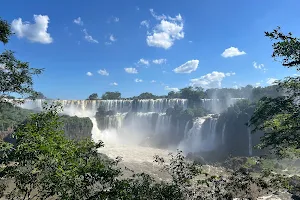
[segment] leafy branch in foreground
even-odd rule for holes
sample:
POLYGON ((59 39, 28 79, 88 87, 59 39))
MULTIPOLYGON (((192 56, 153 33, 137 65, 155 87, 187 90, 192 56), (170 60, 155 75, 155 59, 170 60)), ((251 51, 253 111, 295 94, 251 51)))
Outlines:
MULTIPOLYGON (((253 132, 261 129, 265 133, 261 140, 260 148, 270 147, 276 154, 282 157, 293 155, 300 156, 300 102, 300 76, 288 77, 281 81, 277 81, 278 88, 284 95, 274 98, 265 97, 260 100, 256 109, 250 121, 250 125, 254 127, 253 132)), ((281 32, 279 27, 272 32, 265 32, 266 36, 272 39, 280 40, 272 45, 274 50, 272 57, 277 58, 281 58, 282 65, 288 67, 293 67, 297 70, 300 70, 300 39, 293 37, 291 33, 286 35, 281 32)))

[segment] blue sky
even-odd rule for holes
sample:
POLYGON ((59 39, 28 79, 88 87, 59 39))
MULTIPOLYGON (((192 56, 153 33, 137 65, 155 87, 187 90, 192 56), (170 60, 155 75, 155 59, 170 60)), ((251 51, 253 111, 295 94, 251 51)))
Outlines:
POLYGON ((96 92, 100 95, 106 91, 120 91, 123 97, 134 96, 146 91, 159 95, 166 94, 171 90, 175 90, 191 85, 207 88, 214 87, 240 87, 248 84, 265 86, 270 84, 272 80, 295 74, 296 71, 284 68, 271 58, 272 48, 272 42, 264 36, 264 31, 270 31, 280 25, 284 32, 292 32, 295 36, 300 36, 300 14, 299 10, 300 0, 292 0, 283 1, 275 0, 254 0, 202 1, 198 0, 182 1, 160 1, 156 0, 146 1, 131 0, 73 1, 46 0, 42 1, 33 0, 29 2, 10 0, 2 3, 1 17, 11 23, 15 34, 5 47, 0 46, 1 52, 4 48, 14 50, 18 58, 24 61, 28 61, 33 68, 45 68, 45 72, 34 79, 35 89, 44 93, 47 97, 65 99, 85 99, 92 93, 96 92))

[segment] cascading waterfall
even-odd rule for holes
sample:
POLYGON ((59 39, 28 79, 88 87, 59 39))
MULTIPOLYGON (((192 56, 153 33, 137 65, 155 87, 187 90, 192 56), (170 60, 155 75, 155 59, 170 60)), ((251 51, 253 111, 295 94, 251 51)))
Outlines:
POLYGON ((193 152, 205 151, 209 151, 213 150, 216 146, 216 142, 217 136, 216 132, 217 118, 215 118, 210 115, 204 117, 198 118, 194 120, 193 125, 191 129, 187 131, 188 127, 188 121, 185 127, 185 131, 184 138, 180 143, 178 147, 180 149, 184 152, 186 153, 193 152))
MULTIPOLYGON (((93 129, 92 131, 93 139, 100 140, 98 139, 106 140, 107 143, 111 138, 112 142, 116 142, 116 137, 119 137, 119 140, 132 140, 138 143, 142 141, 144 137, 149 137, 152 135, 161 135, 170 132, 171 128, 171 117, 165 114, 166 110, 177 105, 181 106, 183 109, 187 109, 187 99, 165 99, 119 100, 42 100, 44 99, 30 100, 26 99, 24 104, 20 107, 41 111, 44 102, 52 103, 55 102, 60 103, 63 107, 63 113, 71 116, 90 117, 93 123, 93 129), (111 114, 103 117, 103 122, 101 125, 97 124, 97 120, 95 117, 96 112, 100 106, 106 112, 111 110, 111 114), (98 127, 101 131, 95 129, 98 127)), ((179 122, 178 120, 176 131, 179 135, 179 122)))
POLYGON ((225 134, 226 126, 226 122, 225 122, 222 129, 222 145, 226 144, 225 143, 225 134))
MULTIPOLYGON (((156 137, 166 140, 170 139, 181 140, 177 147, 185 152, 210 151, 215 149, 220 142, 225 146, 225 136, 226 122, 219 131, 222 138, 218 138, 216 126, 218 119, 212 115, 195 119, 192 121, 186 121, 184 125, 181 120, 176 119, 172 120, 172 117, 166 114, 167 109, 178 105, 187 110, 188 102, 186 99, 164 99, 120 100, 44 100, 38 99, 36 100, 25 100, 21 107, 40 111, 44 102, 56 102, 61 103, 64 109, 64 114, 82 117, 90 117, 93 124, 92 134, 93 140, 97 141, 100 139, 107 143, 117 144, 126 142, 132 144, 139 144, 144 143, 146 138, 156 137), (103 123, 99 124, 95 115, 99 107, 102 107, 102 111, 110 113, 102 117, 103 123)), ((241 98, 226 99, 226 103, 219 99, 202 99, 202 105, 204 109, 211 111, 211 113, 219 113, 228 106, 233 104, 241 98)), ((252 142, 249 128, 249 155, 252 155, 252 142)))

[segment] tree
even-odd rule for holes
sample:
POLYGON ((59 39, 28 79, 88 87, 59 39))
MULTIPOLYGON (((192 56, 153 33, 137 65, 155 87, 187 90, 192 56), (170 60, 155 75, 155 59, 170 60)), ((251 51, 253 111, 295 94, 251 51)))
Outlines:
POLYGON ((117 92, 105 92, 102 96, 101 98, 104 100, 114 100, 122 98, 121 97, 121 93, 116 91, 117 92))
POLYGON ((97 100, 98 98, 98 94, 96 93, 91 93, 93 94, 89 95, 88 100, 97 100))
POLYGON ((28 99, 34 99, 32 100, 39 99, 45 99, 48 97, 44 96, 44 94, 40 92, 36 92, 35 94, 28 97, 28 99))
POLYGON ((143 92, 145 93, 142 93, 136 98, 141 99, 154 99, 158 97, 154 95, 153 94, 148 92, 147 92, 143 92))
MULTIPOLYGON (((33 88, 33 83, 32 76, 40 74, 44 70, 42 69, 30 68, 28 62, 24 62, 20 61, 14 56, 14 52, 9 50, 5 50, 0 56, 0 101, 4 101, 5 96, 7 96, 11 93, 17 93, 21 95, 25 95, 27 94, 31 95, 35 95, 36 93, 33 88)), ((4 44, 8 43, 10 35, 12 34, 10 26, 7 21, 0 19, 0 41, 4 44)))
POLYGON ((175 98, 179 98, 180 96, 180 94, 178 92, 170 91, 167 96, 167 98, 171 99, 175 98))
MULTIPOLYGON (((299 101, 300 95, 300 77, 287 77, 280 81, 277 81, 278 90, 285 94, 274 98, 270 97, 265 97, 260 100, 256 109, 250 121, 250 125, 254 126, 254 132, 258 130, 264 131, 264 136, 262 137, 260 147, 262 148, 269 147, 278 155, 285 156, 292 151, 294 153, 299 157, 300 147, 300 105, 299 101)), ((272 57, 279 60, 283 66, 290 68, 292 67, 300 71, 300 39, 293 37, 291 33, 285 34, 280 31, 280 27, 279 27, 271 32, 265 32, 266 36, 273 40, 277 40, 279 41, 273 44, 273 52, 272 57)))

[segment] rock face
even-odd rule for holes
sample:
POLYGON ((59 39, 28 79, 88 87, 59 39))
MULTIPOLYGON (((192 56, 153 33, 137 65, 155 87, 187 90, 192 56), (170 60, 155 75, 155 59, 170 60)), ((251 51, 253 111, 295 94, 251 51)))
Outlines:
POLYGON ((290 184, 291 188, 289 191, 292 195, 293 194, 294 199, 296 199, 300 200, 300 177, 298 176, 292 176, 289 181, 289 186, 290 184))
POLYGON ((93 125, 91 120, 87 117, 83 118, 80 118, 76 116, 72 117, 68 116, 62 116, 62 118, 61 118, 64 124, 64 133, 68 138, 73 139, 82 139, 87 138, 91 139, 91 133, 93 125))

